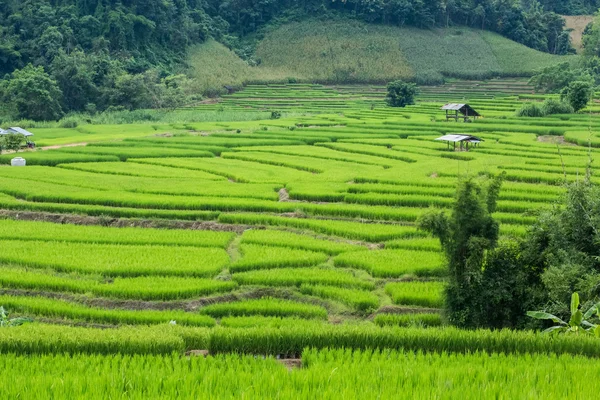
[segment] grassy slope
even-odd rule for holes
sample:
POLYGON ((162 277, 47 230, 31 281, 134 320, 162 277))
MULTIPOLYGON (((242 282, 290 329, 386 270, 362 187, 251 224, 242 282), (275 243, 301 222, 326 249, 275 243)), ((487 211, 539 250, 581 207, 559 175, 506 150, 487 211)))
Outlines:
POLYGON ((538 52, 493 33, 465 28, 455 28, 428 30, 371 25, 351 20, 326 22, 310 20, 282 26, 267 34, 257 47, 255 56, 262 61, 260 67, 250 67, 222 45, 212 41, 196 48, 191 54, 192 75, 199 78, 206 88, 249 83, 285 82, 291 77, 300 82, 337 83, 382 83, 399 78, 416 80, 423 83, 431 83, 441 80, 443 76, 480 79, 496 75, 513 76, 527 76, 538 68, 565 60, 575 60, 576 56, 564 57, 538 52))

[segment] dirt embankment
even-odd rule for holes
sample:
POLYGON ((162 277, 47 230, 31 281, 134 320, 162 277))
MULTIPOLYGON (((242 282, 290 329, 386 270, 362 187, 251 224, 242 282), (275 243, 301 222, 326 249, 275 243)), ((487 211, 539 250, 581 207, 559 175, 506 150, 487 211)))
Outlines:
POLYGON ((98 217, 70 214, 59 214, 43 212, 20 211, 8 210, 0 210, 0 218, 5 218, 18 220, 50 222, 64 224, 87 225, 99 225, 109 227, 135 227, 148 228, 171 229, 204 230, 234 232, 240 234, 249 229, 261 229, 261 227, 241 225, 224 224, 212 221, 190 221, 168 220, 152 220, 102 217, 98 217))
POLYGON ((583 32, 588 24, 593 21, 593 15, 583 15, 579 16, 563 16, 566 22, 566 29, 572 29, 571 33, 571 37, 572 43, 578 53, 581 53, 583 49, 582 40, 583 32))

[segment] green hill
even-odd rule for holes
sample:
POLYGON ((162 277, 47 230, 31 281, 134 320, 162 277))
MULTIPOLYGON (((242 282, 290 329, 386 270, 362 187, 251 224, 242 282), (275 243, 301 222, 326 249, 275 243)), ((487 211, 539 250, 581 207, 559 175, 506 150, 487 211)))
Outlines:
POLYGON ((535 69, 567 60, 576 60, 578 56, 557 56, 537 51, 490 32, 460 27, 430 30, 373 25, 351 20, 334 21, 328 22, 310 20, 283 25, 271 31, 257 44, 255 56, 260 62, 259 66, 251 67, 224 46, 214 41, 210 41, 195 48, 190 54, 191 74, 201 82, 204 90, 227 85, 240 85, 248 83, 284 82, 288 81, 330 83, 383 83, 400 78, 416 81, 420 83, 436 83, 447 77, 482 79, 495 76, 529 76, 535 69))

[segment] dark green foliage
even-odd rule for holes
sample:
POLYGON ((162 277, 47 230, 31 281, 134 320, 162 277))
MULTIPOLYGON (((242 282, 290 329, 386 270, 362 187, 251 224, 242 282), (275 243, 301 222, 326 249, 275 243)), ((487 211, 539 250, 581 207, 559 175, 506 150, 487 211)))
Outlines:
POLYGON ((499 329, 507 327, 516 328, 526 326, 528 322, 525 312, 533 307, 540 301, 539 288, 539 276, 531 269, 523 265, 521 254, 521 244, 514 240, 504 240, 499 242, 498 246, 486 255, 485 265, 479 287, 480 294, 478 300, 480 304, 474 304, 480 313, 477 317, 480 326, 499 329))
POLYGON ((574 112, 573 107, 569 104, 563 101, 559 101, 554 99, 548 99, 544 101, 544 102, 542 107, 545 115, 562 114, 569 114, 574 112))
POLYGON ((2 135, 0 141, 0 149, 7 150, 16 151, 20 149, 22 144, 24 141, 24 136, 19 134, 8 134, 6 135, 2 135))
POLYGON ((555 12, 559 14, 572 15, 579 15, 592 14, 600 8, 600 0, 539 0, 539 3, 547 10, 555 12))
POLYGON ((16 116, 19 118, 37 120, 35 121, 50 120, 56 120, 62 117, 63 113, 60 103, 62 97, 62 93, 58 87, 57 83, 46 73, 42 67, 35 67, 29 65, 21 70, 16 71, 12 74, 12 78, 6 87, 4 95, 6 101, 12 103, 16 109, 16 116))
POLYGON ((593 22, 587 26, 583 33, 582 41, 584 48, 584 55, 591 57, 596 56, 600 56, 600 16, 596 15, 593 22))
POLYGON ((432 212, 424 215, 419 221, 420 228, 426 230, 439 238, 448 261, 449 275, 449 280, 446 292, 446 305, 449 322, 458 326, 472 327, 481 325, 478 317, 477 304, 481 295, 478 289, 482 278, 482 268, 487 252, 495 247, 499 233, 499 224, 490 216, 495 210, 496 202, 502 178, 498 177, 492 181, 487 190, 470 178, 465 179, 460 182, 457 191, 456 200, 449 218, 444 212, 432 212))
POLYGON ((600 252, 600 189, 586 180, 570 184, 566 195, 561 205, 541 214, 537 222, 531 229, 523 248, 523 264, 535 267, 536 272, 540 274, 544 287, 544 300, 531 309, 543 309, 565 319, 569 312, 569 300, 572 293, 577 292, 590 302, 594 302, 600 296, 600 263, 597 257, 600 252))
POLYGON ((552 314, 542 311, 530 311, 526 314, 530 317, 541 320, 549 320, 557 324, 545 330, 544 333, 589 334, 600 338, 600 327, 596 324, 590 322, 589 319, 592 318, 597 319, 600 315, 600 303, 595 304, 588 310, 584 314, 580 308, 580 303, 579 294, 576 292, 571 295, 570 312, 570 317, 568 322, 564 321, 560 318, 552 314))
POLYGON ((530 79, 529 83, 535 86, 536 90, 541 90, 550 93, 559 93, 572 82, 578 80, 591 80, 589 68, 572 68, 569 63, 565 62, 541 69, 530 79))
POLYGON ((561 100, 568 102, 574 110, 576 112, 586 107, 591 98, 593 91, 592 84, 588 81, 574 81, 569 84, 561 93, 561 100))
POLYGON ((543 117, 548 115, 559 114, 569 114, 574 112, 573 108, 570 104, 563 100, 547 99, 542 104, 536 103, 528 103, 524 105, 517 111, 516 115, 520 117, 543 117))
POLYGON ((528 104, 524 104, 517 112, 516 115, 520 117, 542 117, 546 115, 546 114, 543 108, 540 104, 536 103, 526 103, 528 104))
MULTIPOLYGON (((564 32, 564 21, 555 13, 544 11, 536 1, 524 8, 516 1, 463 2, 440 0, 355 0, 337 1, 307 0, 300 2, 289 0, 127 0, 65 0, 59 1, 37 0, 7 0, 0 3, 0 77, 8 76, 30 64, 43 69, 49 75, 52 88, 58 87, 62 93, 46 88, 51 94, 52 101, 42 110, 32 106, 48 95, 43 94, 20 104, 10 96, 6 101, 16 109, 10 117, 46 120, 59 118, 63 112, 102 111, 107 109, 160 108, 175 108, 186 102, 193 91, 175 72, 180 70, 189 47, 212 37, 226 44, 253 66, 261 62, 254 59, 254 46, 248 36, 260 37, 266 24, 317 16, 324 19, 340 16, 351 16, 365 22, 424 28, 447 27, 452 23, 491 30, 532 48, 556 54, 571 52, 568 33, 564 32)), ((354 72, 340 65, 336 73, 340 80, 347 80, 354 72)), ((5 81, 0 87, 10 86, 5 81)))
POLYGON ((401 80, 397 80, 388 84, 387 89, 386 103, 391 107, 405 107, 406 105, 410 105, 415 104, 415 97, 418 93, 418 89, 416 85, 412 83, 407 83, 401 80))
POLYGON ((498 243, 499 225, 490 215, 495 211, 503 177, 502 175, 491 180, 486 187, 471 179, 465 179, 459 183, 456 199, 451 216, 447 217, 443 212, 434 212, 424 215, 419 222, 420 227, 432 233, 439 238, 448 261, 449 277, 445 302, 448 321, 456 326, 469 328, 484 327, 492 328, 521 327, 527 323, 524 313, 537 303, 536 288, 540 285, 536 271, 523 267, 520 243, 513 240, 506 240, 498 243))

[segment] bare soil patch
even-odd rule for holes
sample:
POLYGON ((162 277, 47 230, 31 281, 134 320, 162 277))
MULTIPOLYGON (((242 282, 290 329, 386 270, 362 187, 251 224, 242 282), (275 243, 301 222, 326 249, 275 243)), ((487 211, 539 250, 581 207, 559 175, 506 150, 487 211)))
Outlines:
POLYGON ((89 143, 85 142, 80 142, 82 143, 73 143, 69 144, 57 145, 48 146, 40 147, 40 149, 44 150, 48 150, 64 148, 73 147, 85 146, 89 143))
POLYGON ((279 201, 282 202, 288 202, 290 199, 289 193, 286 188, 283 188, 278 191, 279 196, 279 201))
POLYGON ((298 369, 302 367, 302 360, 299 358, 288 358, 286 359, 281 359, 277 360, 278 362, 282 364, 290 371, 294 369, 298 369))
POLYGON ((579 16, 561 16, 566 20, 566 29, 572 29, 571 34, 570 33, 573 46, 575 47, 579 54, 583 49, 582 42, 582 38, 583 32, 585 28, 589 23, 593 21, 593 15, 581 15, 579 16))
POLYGON ((564 136, 546 135, 542 135, 537 137, 537 141, 545 143, 549 143, 562 145, 569 146, 578 146, 574 143, 572 143, 565 140, 564 136))
POLYGON ((185 353, 185 356, 190 357, 203 357, 205 358, 209 356, 210 355, 208 350, 190 350, 185 353))

